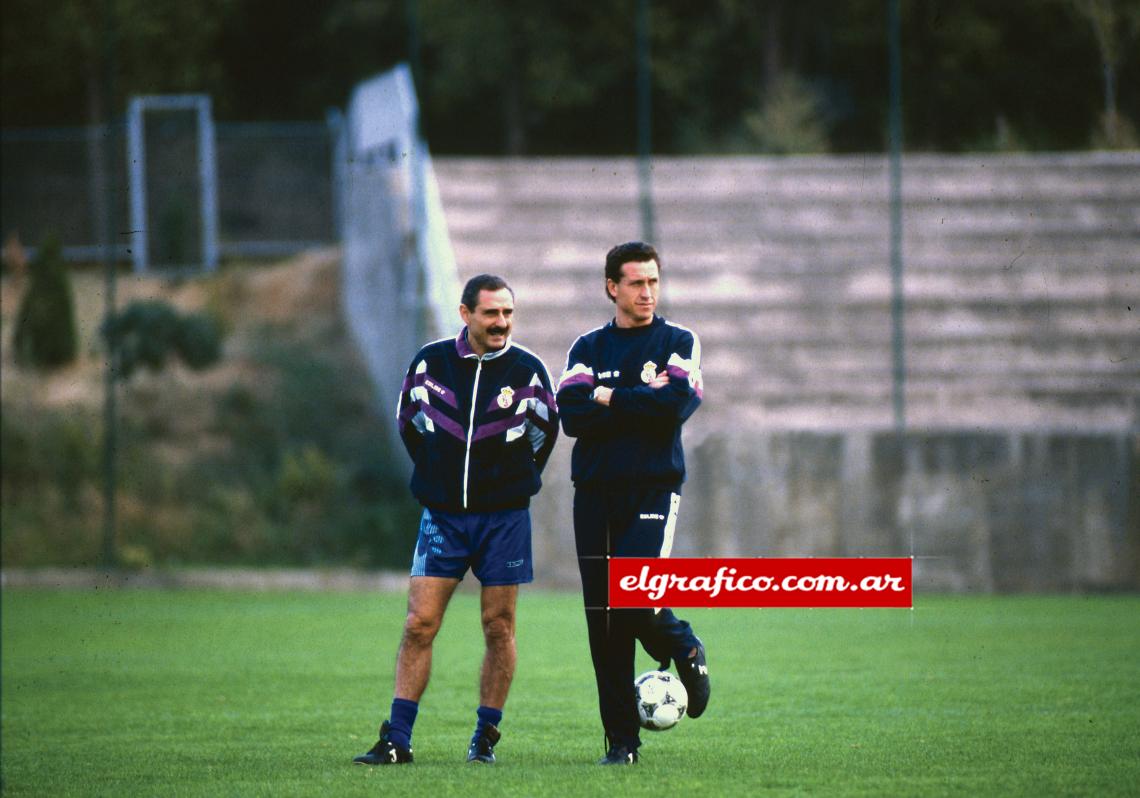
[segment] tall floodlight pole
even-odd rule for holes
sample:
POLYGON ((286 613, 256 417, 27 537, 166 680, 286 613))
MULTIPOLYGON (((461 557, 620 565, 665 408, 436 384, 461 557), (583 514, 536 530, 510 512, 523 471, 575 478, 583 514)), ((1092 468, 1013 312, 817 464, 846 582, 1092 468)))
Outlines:
MULTIPOLYGON (((112 149, 115 127, 114 71, 115 39, 113 2, 106 0, 103 5, 104 15, 103 69, 102 84, 104 118, 101 154, 103 169, 106 212, 103 216, 102 251, 105 291, 105 320, 112 318, 116 312, 117 267, 116 258, 116 226, 117 206, 112 149)), ((104 496, 102 562, 104 567, 112 568, 117 564, 116 541, 117 445, 117 409, 118 355, 107 340, 104 394, 103 489, 104 496)))
POLYGON ((892 393, 895 431, 902 432, 906 429, 905 389, 904 311, 902 237, 902 171, 901 164, 902 134, 901 61, 901 28, 899 0, 888 0, 889 79, 890 97, 889 106, 890 172, 890 237, 892 340, 892 393))
POLYGON ((641 238, 647 242, 656 242, 654 211, 652 195, 650 155, 652 150, 651 77, 650 48, 649 38, 650 28, 649 0, 639 0, 637 23, 637 86, 639 195, 642 229, 641 238))
POLYGON ((407 25, 409 63, 412 73, 413 83, 418 87, 422 78, 421 49, 417 0, 406 0, 405 5, 407 25))
POLYGON ((428 324, 422 281, 427 270, 424 229, 427 223, 424 165, 426 146, 423 137, 421 110, 418 94, 423 90, 420 25, 418 10, 418 0, 406 0, 409 66, 411 71, 412 95, 410 101, 414 109, 409 142, 412 236, 414 244, 414 257, 406 264, 415 270, 415 274, 405 273, 405 292, 414 308, 415 340, 422 340, 428 324))

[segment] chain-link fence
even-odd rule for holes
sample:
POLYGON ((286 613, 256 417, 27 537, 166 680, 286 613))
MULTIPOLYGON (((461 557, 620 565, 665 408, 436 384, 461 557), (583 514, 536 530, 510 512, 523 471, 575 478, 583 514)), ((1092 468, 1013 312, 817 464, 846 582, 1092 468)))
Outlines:
MULTIPOLYGON (((127 165, 125 126, 116 125, 45 129, 5 130, 0 135, 0 159, 3 163, 3 174, 0 180, 0 231, 5 239, 14 234, 25 244, 35 248, 52 236, 60 241, 68 258, 76 260, 97 260, 107 233, 106 217, 108 198, 114 197, 115 230, 124 230, 128 217, 127 165), (110 164, 104 164, 104 144, 110 147, 110 164)), ((127 258, 127 238, 117 242, 117 258, 127 258)))
POLYGON ((334 183, 337 173, 333 161, 340 127, 336 116, 325 123, 217 124, 217 153, 220 248, 223 255, 271 255, 285 254, 338 240, 334 183))
MULTIPOLYGON (((337 173, 333 161, 339 129, 338 115, 325 122, 273 123, 228 123, 215 125, 219 254, 232 257, 285 255, 339 240, 334 183, 337 173)), ((43 129, 5 130, 0 135, 0 153, 3 163, 0 233, 5 239, 14 234, 32 251, 52 235, 62 243, 66 257, 72 260, 99 260, 108 230, 114 231, 116 258, 128 260, 130 239, 129 184, 125 125, 43 129), (111 225, 107 226, 107 208, 113 203, 111 225), (109 145, 110 159, 104 159, 103 144, 109 145)), ((197 251, 196 240, 202 224, 193 195, 198 190, 193 183, 195 153, 188 151, 174 119, 147 127, 147 193, 151 203, 147 219, 157 263, 177 261, 197 251)))

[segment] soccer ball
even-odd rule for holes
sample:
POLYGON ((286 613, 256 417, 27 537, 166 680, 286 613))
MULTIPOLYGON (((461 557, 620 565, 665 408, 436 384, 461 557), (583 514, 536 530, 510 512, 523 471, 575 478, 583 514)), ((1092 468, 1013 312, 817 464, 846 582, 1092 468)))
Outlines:
POLYGON ((634 684, 640 724, 643 728, 653 731, 661 731, 669 729, 676 725, 685 714, 688 700, 687 690, 678 678, 666 672, 653 670, 645 673, 636 678, 634 684))

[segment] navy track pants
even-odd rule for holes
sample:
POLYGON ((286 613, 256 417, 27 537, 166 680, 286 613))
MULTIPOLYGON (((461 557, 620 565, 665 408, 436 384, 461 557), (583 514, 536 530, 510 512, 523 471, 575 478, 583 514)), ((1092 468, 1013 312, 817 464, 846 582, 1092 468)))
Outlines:
POLYGON ((680 498, 678 489, 651 487, 609 487, 577 486, 574 499, 574 528, 590 647, 598 690, 601 719, 610 744, 626 745, 632 751, 640 745, 639 726, 634 689, 636 644, 639 640, 646 652, 657 661, 685 657, 698 642, 689 624, 666 609, 609 609, 607 556, 667 557, 671 550, 680 498))

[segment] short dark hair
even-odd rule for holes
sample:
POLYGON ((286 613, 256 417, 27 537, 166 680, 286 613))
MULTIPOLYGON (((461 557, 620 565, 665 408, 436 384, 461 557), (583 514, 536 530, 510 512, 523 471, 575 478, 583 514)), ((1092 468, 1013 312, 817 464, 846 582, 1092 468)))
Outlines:
POLYGON ((497 291, 505 288, 510 292, 513 300, 514 296, 513 290, 504 279, 498 276, 489 274, 480 274, 468 280, 462 292, 461 303, 470 310, 474 311, 477 305, 480 292, 484 290, 491 291, 497 291))
MULTIPOLYGON (((660 257, 655 248, 650 244, 639 241, 631 241, 614 247, 606 254, 605 269, 605 278, 619 284, 621 277, 621 268, 626 263, 656 261, 659 271, 662 266, 660 257)), ((605 286, 606 296, 612 302, 616 301, 605 286)))

